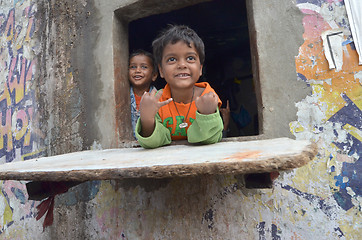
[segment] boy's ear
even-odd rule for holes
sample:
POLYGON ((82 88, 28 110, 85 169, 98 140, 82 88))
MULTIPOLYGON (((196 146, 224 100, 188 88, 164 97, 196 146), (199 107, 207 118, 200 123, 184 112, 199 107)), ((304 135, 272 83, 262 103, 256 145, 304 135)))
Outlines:
POLYGON ((157 78, 158 74, 157 72, 156 72, 157 73, 153 73, 152 78, 153 83, 157 78))
POLYGON ((200 65, 200 78, 202 75, 203 65, 200 65))
POLYGON ((159 64, 158 63, 158 67, 161 79, 162 78, 164 78, 161 65, 159 64))

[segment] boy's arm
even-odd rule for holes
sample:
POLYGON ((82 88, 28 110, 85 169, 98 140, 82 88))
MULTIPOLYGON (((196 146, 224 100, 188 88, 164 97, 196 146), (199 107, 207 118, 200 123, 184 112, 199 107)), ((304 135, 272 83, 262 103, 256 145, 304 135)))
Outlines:
POLYGON ((163 90, 161 90, 157 92, 155 88, 150 92, 144 92, 140 102, 140 120, 142 127, 139 132, 142 137, 150 137, 153 132, 154 132, 156 125, 155 116, 157 115, 159 108, 160 108, 165 105, 172 101, 172 98, 166 100, 162 102, 159 102, 160 97, 161 98, 163 90))
POLYGON ((195 102, 197 109, 196 114, 196 118, 189 128, 187 133, 188 141, 191 143, 197 143, 210 144, 215 143, 220 141, 222 137, 223 123, 219 112, 218 105, 218 96, 213 92, 209 92, 204 95, 196 98, 195 102))
POLYGON ((187 134, 188 142, 193 143, 211 144, 219 142, 222 138, 223 124, 218 108, 215 113, 209 114, 208 115, 200 114, 197 110, 196 114, 196 118, 189 128, 187 134))
POLYGON ((142 128, 140 119, 138 119, 136 127, 136 137, 140 145, 145 148, 155 148, 170 144, 171 142, 171 135, 169 129, 163 126, 162 121, 159 115, 157 114, 156 113, 155 120, 155 126, 154 130, 150 136, 148 137, 143 137, 141 136, 141 132, 142 128))

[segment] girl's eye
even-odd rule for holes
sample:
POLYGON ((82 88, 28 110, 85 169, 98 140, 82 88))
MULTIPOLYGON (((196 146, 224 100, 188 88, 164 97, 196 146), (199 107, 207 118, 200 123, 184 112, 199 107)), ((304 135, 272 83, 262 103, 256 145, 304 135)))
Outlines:
POLYGON ((133 65, 129 66, 129 69, 136 69, 138 67, 136 66, 133 65))
POLYGON ((142 69, 148 69, 148 67, 146 66, 141 66, 142 69))

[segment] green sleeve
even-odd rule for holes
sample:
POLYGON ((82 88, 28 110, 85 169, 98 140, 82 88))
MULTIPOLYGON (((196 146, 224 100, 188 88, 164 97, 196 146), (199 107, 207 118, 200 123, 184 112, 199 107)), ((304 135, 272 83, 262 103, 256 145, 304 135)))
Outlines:
POLYGON ((222 138, 223 124, 218 108, 217 112, 213 114, 205 115, 196 112, 196 118, 189 128, 187 134, 188 142, 193 143, 211 144, 219 142, 222 138))
POLYGON ((171 143, 171 135, 169 129, 163 126, 162 121, 159 115, 157 114, 156 113, 155 120, 155 128, 151 136, 147 137, 142 137, 140 134, 142 125, 141 127, 140 117, 138 120, 136 126, 136 137, 140 145, 145 148, 155 148, 163 146, 171 143))

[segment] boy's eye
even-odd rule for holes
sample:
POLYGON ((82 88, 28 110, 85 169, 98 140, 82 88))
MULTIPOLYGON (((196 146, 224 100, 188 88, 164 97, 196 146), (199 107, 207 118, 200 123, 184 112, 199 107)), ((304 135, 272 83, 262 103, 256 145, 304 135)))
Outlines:
POLYGON ((148 69, 148 67, 144 65, 145 66, 141 66, 142 69, 148 69))
POLYGON ((173 62, 177 60, 173 57, 171 57, 167 59, 167 62, 173 62))
POLYGON ((188 58, 187 56, 187 61, 194 61, 197 59, 193 56, 189 56, 188 58))
POLYGON ((136 69, 138 67, 136 66, 133 65, 129 66, 129 69, 136 69))

